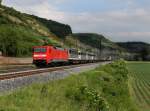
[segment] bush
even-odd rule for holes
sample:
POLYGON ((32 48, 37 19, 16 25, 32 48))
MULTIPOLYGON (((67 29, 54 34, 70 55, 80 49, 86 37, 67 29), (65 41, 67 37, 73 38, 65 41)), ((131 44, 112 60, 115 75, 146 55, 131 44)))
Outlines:
POLYGON ((30 56, 32 51, 32 47, 36 45, 41 45, 43 44, 39 38, 35 36, 39 36, 33 33, 33 32, 28 30, 24 27, 16 26, 17 27, 10 25, 1 25, 0 28, 0 50, 2 51, 3 55, 8 56, 30 56))
POLYGON ((77 88, 75 89, 77 90, 73 90, 73 91, 66 94, 66 96, 80 103, 83 103, 80 105, 85 106, 86 106, 86 111, 108 111, 109 109, 108 102, 107 104, 106 100, 100 95, 101 94, 93 89, 90 89, 86 86, 81 86, 77 88))

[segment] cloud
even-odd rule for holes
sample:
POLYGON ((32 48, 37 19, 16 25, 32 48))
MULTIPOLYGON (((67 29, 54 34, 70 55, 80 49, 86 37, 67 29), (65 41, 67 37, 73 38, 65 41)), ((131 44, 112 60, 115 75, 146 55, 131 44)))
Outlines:
POLYGON ((28 8, 27 12, 31 14, 34 14, 39 16, 42 17, 55 20, 59 21, 66 18, 64 18, 65 13, 57 10, 57 8, 52 6, 53 5, 51 5, 46 1, 45 1, 43 2, 42 3, 28 8))
POLYGON ((7 5, 11 5, 17 7, 21 7, 21 5, 24 9, 27 5, 27 7, 31 7, 31 6, 40 4, 44 1, 46 0, 3 0, 3 2, 2 3, 7 5))
MULTIPOLYGON (((3 4, 7 4, 6 5, 15 7, 16 9, 29 14, 33 14, 44 18, 51 19, 59 21, 63 19, 64 19, 64 12, 58 11, 58 9, 51 4, 50 4, 49 0, 24 0, 20 1, 16 0, 13 0, 13 2, 10 2, 10 0, 5 0, 3 4)), ((65 2, 65 0, 56 0, 55 3, 60 3, 65 2)))
MULTIPOLYGON (((150 44, 150 32, 119 32, 114 35, 117 35, 113 38, 115 41, 118 41, 120 37, 122 37, 122 41, 140 41, 149 42, 150 44)), ((111 34, 113 35, 115 34, 113 34, 111 34)))
POLYGON ((118 35, 123 36, 130 36, 134 37, 141 36, 141 37, 144 36, 150 36, 150 32, 119 32, 118 35))
POLYGON ((141 41, 150 42, 150 27, 149 25, 150 21, 150 17, 149 10, 141 9, 137 9, 133 10, 117 11, 112 11, 101 13, 83 13, 67 16, 65 17, 65 21, 63 22, 67 22, 73 26, 73 30, 76 32, 90 32, 101 33, 105 35, 110 36, 109 38, 112 40, 117 41, 132 41, 130 40, 141 41))
POLYGON ((57 4, 65 3, 71 1, 69 0, 54 0, 54 3, 57 4))
MULTIPOLYGON (((76 12, 64 11, 60 9, 57 5, 59 4, 71 2, 72 0, 19 0, 13 0, 13 2, 10 0, 6 0, 3 2, 9 6, 12 6, 19 10, 42 17, 58 21, 66 24, 70 24, 71 25, 74 32, 89 32, 100 33, 108 36, 111 40, 118 41, 129 41, 133 40, 138 41, 143 41, 150 42, 150 24, 149 26, 150 20, 150 8, 145 6, 146 5, 138 5, 139 3, 135 0, 126 0, 126 1, 122 3, 122 0, 104 0, 111 3, 122 4, 126 3, 128 5, 124 8, 111 10, 96 11, 94 12, 87 11, 81 12, 76 12)), ((79 0, 75 1, 80 5, 80 1, 79 0)), ((147 2, 143 2, 143 4, 145 3, 147 2)), ((94 7, 89 7, 92 8, 94 7)))

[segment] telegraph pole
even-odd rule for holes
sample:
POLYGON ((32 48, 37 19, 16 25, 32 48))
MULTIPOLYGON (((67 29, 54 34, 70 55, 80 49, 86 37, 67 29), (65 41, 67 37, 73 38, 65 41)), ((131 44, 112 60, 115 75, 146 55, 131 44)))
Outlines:
POLYGON ((99 43, 100 41, 99 52, 99 54, 101 60, 102 48, 102 40, 101 37, 99 43))
POLYGON ((78 42, 76 37, 75 43, 76 45, 76 49, 78 49, 78 42))

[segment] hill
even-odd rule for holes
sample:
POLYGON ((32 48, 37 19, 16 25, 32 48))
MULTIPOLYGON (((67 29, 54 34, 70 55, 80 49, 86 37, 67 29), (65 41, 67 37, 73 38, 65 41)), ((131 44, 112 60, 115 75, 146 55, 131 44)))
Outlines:
POLYGON ((109 40, 104 36, 99 34, 93 33, 75 33, 70 36, 72 37, 70 38, 75 39, 74 41, 74 44, 79 47, 80 46, 82 46, 81 49, 86 49, 92 51, 90 50, 94 51, 93 50, 97 52, 99 52, 100 50, 101 56, 102 58, 106 58, 110 56, 114 58, 112 59, 116 59, 120 56, 121 56, 122 53, 126 53, 126 52, 123 48, 119 46, 115 43, 109 40), (84 45, 89 46, 87 47, 83 47, 85 46, 84 45), (81 45, 80 43, 85 44, 83 45, 81 45), (76 39, 78 40, 76 41, 75 41, 76 39))
POLYGON ((83 43, 99 49, 100 48, 108 48, 115 49, 119 49, 119 46, 117 45, 113 42, 107 39, 103 35, 92 33, 76 33, 72 35, 73 37, 78 39, 79 41, 83 43))
POLYGON ((51 20, 49 20, 32 15, 26 14, 15 10, 15 9, 4 6, 0 6, 0 51, 6 56, 30 56, 32 51, 32 47, 36 45, 51 45, 64 47, 68 48, 69 47, 76 48, 82 50, 82 49, 97 53, 99 53, 99 49, 104 49, 100 52, 105 56, 106 55, 110 56, 111 55, 116 55, 118 56, 122 49, 119 46, 107 39, 102 35, 91 33, 80 33, 72 34, 71 26, 64 24, 51 20), (100 46, 100 42, 101 40, 101 44, 100 46))
POLYGON ((150 44, 142 42, 120 42, 116 44, 120 45, 119 46, 124 48, 125 50, 126 48, 126 52, 127 50, 130 54, 131 52, 131 55, 134 57, 131 57, 135 60, 150 60, 150 44))
POLYGON ((70 26, 65 24, 59 23, 55 21, 46 19, 45 18, 41 18, 33 15, 31 16, 36 19, 36 20, 40 22, 48 28, 50 32, 54 33, 55 35, 63 39, 66 38, 64 37, 70 34, 72 34, 72 31, 70 26))
POLYGON ((62 40, 60 38, 65 36, 70 33, 72 33, 71 29, 69 25, 62 24, 54 21, 44 19, 31 15, 26 14, 15 10, 15 9, 0 5, 0 51, 6 56, 30 56, 32 51, 32 46, 39 45, 45 45, 49 44, 53 45, 57 45, 57 46, 62 44, 62 40))

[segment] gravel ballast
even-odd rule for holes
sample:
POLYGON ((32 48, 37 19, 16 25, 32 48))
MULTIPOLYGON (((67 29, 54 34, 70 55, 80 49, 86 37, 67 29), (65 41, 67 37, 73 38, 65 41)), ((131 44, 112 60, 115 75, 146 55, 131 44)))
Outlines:
POLYGON ((84 66, 78 67, 67 69, 56 71, 46 73, 42 73, 40 74, 34 75, 23 77, 16 78, 7 80, 1 80, 0 83, 0 93, 2 93, 8 91, 12 91, 18 88, 29 85, 33 83, 47 82, 51 80, 55 80, 62 79, 72 74, 79 74, 79 73, 94 69, 95 68, 99 66, 99 65, 106 64, 104 63, 96 63, 94 64, 88 64, 84 66))

